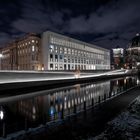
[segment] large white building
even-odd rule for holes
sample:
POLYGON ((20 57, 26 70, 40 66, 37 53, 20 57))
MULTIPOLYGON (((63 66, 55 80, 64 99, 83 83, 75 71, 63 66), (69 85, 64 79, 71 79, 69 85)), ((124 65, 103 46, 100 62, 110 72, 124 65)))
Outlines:
POLYGON ((83 42, 69 37, 52 32, 48 31, 47 31, 42 34, 42 43, 41 41, 42 49, 42 59, 43 69, 46 70, 109 70, 110 68, 110 51, 106 49, 99 47, 95 45, 83 42))
POLYGON ((41 37, 35 34, 30 34, 20 39, 18 39, 7 45, 0 49, 0 69, 5 70, 106 70, 110 69, 110 51, 106 49, 99 47, 95 45, 89 44, 72 38, 52 32, 48 31, 47 31, 43 33, 41 37))

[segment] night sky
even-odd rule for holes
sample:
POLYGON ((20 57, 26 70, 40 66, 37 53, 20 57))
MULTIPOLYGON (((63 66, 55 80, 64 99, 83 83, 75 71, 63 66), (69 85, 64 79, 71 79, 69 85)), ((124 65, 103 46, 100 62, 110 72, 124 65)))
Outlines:
POLYGON ((41 33, 44 31, 49 30, 57 32, 63 34, 91 43, 99 45, 102 47, 110 48, 115 47, 118 45, 121 47, 126 47, 129 41, 133 37, 134 37, 137 32, 140 32, 140 0, 0 0, 0 44, 4 44, 6 42, 13 40, 18 37, 22 36, 29 32, 41 33))

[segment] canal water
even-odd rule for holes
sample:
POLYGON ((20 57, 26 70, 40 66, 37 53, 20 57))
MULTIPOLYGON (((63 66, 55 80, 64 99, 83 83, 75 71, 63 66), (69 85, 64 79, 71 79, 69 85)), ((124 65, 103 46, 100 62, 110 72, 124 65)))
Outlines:
POLYGON ((71 86, 63 87, 55 89, 41 91, 8 97, 0 97, 0 138, 9 137, 18 137, 24 139, 31 137, 34 139, 85 139, 91 136, 95 136, 105 129, 106 124, 123 110, 127 107, 130 102, 139 95, 139 93, 131 94, 131 90, 135 90, 133 88, 139 85, 139 81, 138 77, 125 77, 121 78, 103 81, 86 83, 82 84, 78 84, 71 86), (123 92, 130 90, 127 94, 123 92))

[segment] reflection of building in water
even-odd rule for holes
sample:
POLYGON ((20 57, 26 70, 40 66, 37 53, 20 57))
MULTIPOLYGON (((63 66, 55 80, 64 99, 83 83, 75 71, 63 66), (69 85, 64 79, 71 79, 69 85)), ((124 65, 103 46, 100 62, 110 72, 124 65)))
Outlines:
POLYGON ((89 107, 104 100, 109 97, 110 85, 110 81, 106 82, 97 84, 89 84, 81 86, 80 85, 76 85, 75 87, 61 91, 56 92, 52 94, 47 95, 50 100, 49 109, 49 113, 51 121, 52 120, 56 119, 60 119, 65 116, 72 114, 75 112, 78 112, 84 110, 84 109, 89 107))
POLYGON ((114 96, 119 93, 123 91, 125 91, 125 90, 137 85, 135 77, 130 77, 132 78, 128 77, 127 77, 120 79, 116 80, 116 79, 111 81, 111 96, 114 96))
MULTIPOLYGON (((129 88, 136 85, 137 84, 135 78, 126 77, 126 78, 111 80, 113 81, 108 81, 100 83, 95 83, 71 86, 72 87, 65 87, 65 88, 49 92, 50 93, 43 96, 38 96, 31 99, 26 100, 18 101, 18 111, 16 111, 27 119, 27 120, 32 121, 39 121, 43 120, 43 122, 54 120, 61 119, 65 117, 76 113, 87 109, 88 108, 92 107, 95 105, 105 101, 105 100, 115 96, 129 88)), ((13 109, 13 106, 10 107, 13 109)))
POLYGON ((125 79, 112 80, 111 83, 112 86, 110 87, 112 87, 111 92, 112 90, 111 95, 112 96, 113 96, 117 94, 118 92, 123 91, 124 85, 125 83, 126 85, 126 79, 124 78, 125 79))
POLYGON ((20 113, 20 114, 24 115, 27 119, 32 120, 36 120, 39 116, 39 111, 40 109, 38 108, 41 108, 40 104, 42 101, 40 98, 40 97, 36 98, 35 98, 27 100, 23 100, 18 102, 18 110, 20 113))

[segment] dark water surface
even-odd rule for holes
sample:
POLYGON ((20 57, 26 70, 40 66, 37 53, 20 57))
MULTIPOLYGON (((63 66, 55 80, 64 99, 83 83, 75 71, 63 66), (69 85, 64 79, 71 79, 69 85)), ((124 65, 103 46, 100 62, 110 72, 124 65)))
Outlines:
POLYGON ((139 95, 139 90, 136 88, 135 90, 130 88, 136 87, 139 83, 138 77, 124 77, 124 78, 102 81, 95 83, 91 83, 79 84, 71 86, 48 90, 31 93, 24 95, 13 96, 11 97, 0 98, 0 137, 5 137, 10 135, 14 136, 21 131, 24 130, 28 133, 23 137, 19 137, 22 139, 81 139, 85 139, 91 136, 95 136, 104 130, 106 123, 112 119, 128 106, 129 103, 139 95), (32 130, 35 131, 33 128, 39 127, 40 125, 45 126, 43 130, 37 133, 32 134, 32 130), (126 93, 122 93, 127 90, 132 89, 126 93), (29 134, 29 129, 31 134, 29 134))

